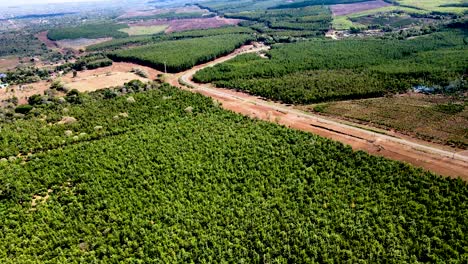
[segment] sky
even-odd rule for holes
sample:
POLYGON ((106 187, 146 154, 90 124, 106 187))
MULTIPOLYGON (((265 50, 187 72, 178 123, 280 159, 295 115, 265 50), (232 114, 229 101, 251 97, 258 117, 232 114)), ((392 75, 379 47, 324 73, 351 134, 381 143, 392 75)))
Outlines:
POLYGON ((0 0, 0 6, 13 6, 39 4, 55 3, 74 2, 83 2, 102 1, 106 1, 104 0, 12 0, 0 0))

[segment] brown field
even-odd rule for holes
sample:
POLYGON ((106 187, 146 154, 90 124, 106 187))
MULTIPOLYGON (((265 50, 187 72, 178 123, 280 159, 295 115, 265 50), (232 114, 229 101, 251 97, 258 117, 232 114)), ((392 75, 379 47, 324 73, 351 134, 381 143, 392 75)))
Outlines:
POLYGON ((165 25, 169 25, 165 32, 167 33, 197 29, 201 29, 216 28, 228 25, 237 25, 242 20, 234 19, 229 19, 218 17, 212 17, 210 18, 184 19, 170 20, 162 19, 164 20, 153 20, 136 23, 129 25, 132 26, 146 26, 165 25))
POLYGON ((331 10, 334 16, 340 16, 347 15, 364 11, 369 10, 375 9, 388 6, 392 5, 381 0, 376 0, 374 1, 362 2, 358 3, 348 4, 341 4, 333 5, 331 6, 331 10))
POLYGON ((195 12, 204 13, 208 13, 208 11, 200 8, 196 6, 186 6, 188 7, 172 8, 165 9, 143 10, 137 10, 129 11, 117 18, 122 19, 123 19, 135 17, 141 17, 150 16, 167 13, 171 12, 178 13, 197 13, 195 12))
POLYGON ((79 38, 81 39, 76 39, 64 40, 56 41, 56 44, 61 48, 67 48, 77 50, 83 49, 83 50, 88 46, 92 45, 97 44, 111 40, 113 39, 111 38, 101 38, 95 39, 79 38))
MULTIPOLYGON (((157 75, 162 73, 151 68, 129 63, 115 63, 111 66, 97 69, 78 72, 77 78, 73 78, 71 73, 61 77, 60 79, 68 89, 76 89, 82 92, 89 92, 110 87, 123 85, 126 82, 136 79, 146 82, 157 78, 157 75), (143 70, 147 73, 149 78, 143 78, 135 74, 129 72, 134 68, 138 68, 143 70)), ((0 89, 0 106, 5 104, 4 101, 16 96, 19 100, 19 104, 26 104, 29 97, 35 94, 44 94, 45 90, 49 89, 51 83, 46 81, 42 81, 36 83, 19 86, 18 84, 7 89, 0 89)))
POLYGON ((6 57, 4 58, 0 58, 0 72, 7 71, 7 70, 15 68, 19 63, 19 61, 17 57, 6 57))
MULTIPOLYGON (((453 114, 445 113, 437 109, 438 105, 454 102, 467 105, 466 97, 460 99, 456 99, 445 96, 416 94, 405 94, 407 95, 380 98, 335 102, 320 105, 323 107, 322 114, 329 116, 335 116, 349 121, 384 129, 436 143, 449 145, 462 149, 466 149, 468 145, 468 105, 462 112, 453 114)), ((316 105, 304 107, 311 112, 316 105)))

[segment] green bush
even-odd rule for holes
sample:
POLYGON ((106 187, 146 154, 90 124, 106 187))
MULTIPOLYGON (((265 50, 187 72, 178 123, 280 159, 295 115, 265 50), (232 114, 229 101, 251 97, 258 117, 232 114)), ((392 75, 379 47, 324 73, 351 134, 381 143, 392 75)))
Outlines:
POLYGON ((15 108, 15 113, 26 114, 28 114, 33 108, 33 106, 29 105, 20 105, 15 108))

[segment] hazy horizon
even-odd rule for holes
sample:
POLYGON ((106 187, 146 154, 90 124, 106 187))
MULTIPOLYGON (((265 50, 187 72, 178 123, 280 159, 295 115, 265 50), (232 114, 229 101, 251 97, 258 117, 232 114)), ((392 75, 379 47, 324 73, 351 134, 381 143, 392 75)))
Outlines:
POLYGON ((27 5, 48 4, 55 4, 64 3, 83 2, 97 2, 110 1, 108 0, 17 0, 13 2, 9 0, 0 0, 0 6, 23 6, 27 5))

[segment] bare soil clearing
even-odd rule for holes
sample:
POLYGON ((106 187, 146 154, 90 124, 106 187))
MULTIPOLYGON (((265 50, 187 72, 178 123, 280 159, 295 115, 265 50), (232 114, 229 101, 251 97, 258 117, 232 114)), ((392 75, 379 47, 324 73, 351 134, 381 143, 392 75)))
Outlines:
POLYGON ((200 8, 196 6, 186 6, 188 7, 172 8, 165 9, 143 10, 135 10, 129 11, 117 18, 121 19, 125 19, 137 17, 141 17, 150 16, 168 13, 172 12, 180 14, 181 13, 208 13, 208 11, 200 8))
POLYGON ((78 39, 74 39, 62 40, 56 42, 57 45, 61 48, 68 48, 76 50, 81 50, 79 49, 85 50, 86 47, 92 45, 101 43, 112 40, 112 38, 103 38, 93 39, 82 38, 78 39))
POLYGON ((209 85, 193 83, 192 77, 198 70, 218 64, 233 58, 242 53, 263 51, 267 47, 260 47, 246 46, 229 55, 179 74, 171 75, 167 82, 173 85, 211 97, 222 103, 223 108, 248 116, 278 123, 293 128, 309 132, 350 145, 356 150, 362 150, 371 154, 405 162, 441 175, 468 180, 468 156, 466 152, 457 152, 453 150, 446 150, 445 147, 410 139, 405 139, 378 133, 332 120, 332 119, 304 112, 282 104, 270 102, 258 97, 227 89, 216 88, 209 85))
MULTIPOLYGON (((111 66, 97 69, 78 72, 77 78, 74 78, 71 72, 59 78, 67 88, 76 89, 81 92, 90 92, 115 86, 119 86, 131 80, 138 79, 144 82, 150 81, 155 79, 162 73, 151 68, 129 63, 115 63, 111 66), (135 74, 130 72, 134 67, 142 70, 148 74, 148 78, 143 78, 135 74)), ((27 104, 29 97, 36 94, 40 94, 43 95, 46 90, 50 88, 52 82, 44 81, 39 81, 41 82, 23 85, 17 85, 10 87, 7 89, 0 89, 0 102, 7 100, 13 97, 17 97, 19 101, 19 104, 27 104)))
POLYGON ((235 25, 239 24, 242 20, 234 19, 229 19, 218 17, 212 17, 208 18, 183 19, 169 20, 165 19, 157 20, 152 20, 130 24, 129 26, 158 26, 169 25, 165 32, 168 33, 182 31, 197 29, 201 29, 216 28, 225 26, 230 25, 235 25))
POLYGON ((9 70, 10 69, 14 69, 19 63, 19 61, 17 57, 3 57, 5 58, 0 58, 0 72, 9 70))
POLYGON ((341 4, 333 5, 331 6, 331 10, 334 16, 340 16, 352 14, 364 11, 371 10, 383 7, 390 6, 392 5, 388 3, 381 0, 376 0, 374 1, 362 2, 358 3, 346 4, 341 4))
MULTIPOLYGON (((463 105, 464 103, 462 99, 457 100, 448 96, 434 95, 427 95, 412 93, 403 95, 390 97, 334 102, 322 104, 323 114, 330 116, 335 116, 356 123, 361 123, 367 125, 377 126, 389 130, 394 129, 409 136, 441 144, 445 144, 457 146, 468 145, 468 108, 458 113, 445 113, 437 109, 438 106, 453 103, 463 105)), ((313 111, 314 105, 301 107, 301 110, 309 111, 313 111)))

